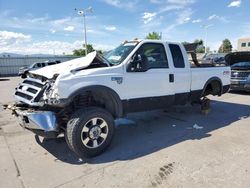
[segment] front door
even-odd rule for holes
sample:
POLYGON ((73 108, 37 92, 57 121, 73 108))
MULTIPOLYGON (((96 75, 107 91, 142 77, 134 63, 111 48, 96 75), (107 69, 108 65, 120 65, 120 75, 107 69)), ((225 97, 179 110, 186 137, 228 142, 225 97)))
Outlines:
POLYGON ((127 89, 123 91, 126 99, 126 108, 128 112, 142 111, 147 110, 162 108, 166 107, 174 103, 174 80, 172 76, 171 70, 169 68, 168 59, 166 54, 165 47, 162 43, 144 43, 136 52, 128 65, 127 70, 124 76, 124 81, 127 89))

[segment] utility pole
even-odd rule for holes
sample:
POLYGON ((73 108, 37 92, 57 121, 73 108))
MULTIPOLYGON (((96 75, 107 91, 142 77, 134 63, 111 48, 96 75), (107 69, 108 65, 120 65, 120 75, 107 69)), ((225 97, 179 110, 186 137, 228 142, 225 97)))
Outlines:
POLYGON ((208 28, 214 26, 212 24, 209 24, 205 25, 200 26, 205 29, 205 40, 204 43, 205 41, 204 47, 205 45, 205 53, 206 55, 207 45, 208 32, 208 28))
POLYGON ((84 27, 84 31, 85 45, 85 55, 89 54, 88 53, 87 48, 87 36, 86 21, 86 13, 91 13, 93 12, 92 7, 89 7, 83 10, 79 10, 75 8, 75 12, 76 10, 78 14, 79 15, 83 17, 84 27))

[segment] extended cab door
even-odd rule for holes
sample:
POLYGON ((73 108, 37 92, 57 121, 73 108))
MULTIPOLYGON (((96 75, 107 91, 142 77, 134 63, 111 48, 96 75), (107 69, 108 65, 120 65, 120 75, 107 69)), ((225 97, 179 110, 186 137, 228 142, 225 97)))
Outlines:
POLYGON ((173 66, 172 72, 173 71, 174 82, 175 100, 175 104, 182 104, 186 103, 188 99, 190 94, 191 82, 191 73, 190 64, 188 60, 187 54, 183 46, 178 44, 172 43, 170 43, 168 44, 172 60, 171 59, 173 66))
POLYGON ((173 74, 169 67, 169 59, 166 52, 166 45, 159 42, 151 43, 146 42, 139 47, 126 67, 126 71, 124 77, 124 90, 126 98, 125 105, 127 112, 131 112, 148 110, 166 107, 174 103, 174 94, 173 86, 174 82, 172 74, 173 74))

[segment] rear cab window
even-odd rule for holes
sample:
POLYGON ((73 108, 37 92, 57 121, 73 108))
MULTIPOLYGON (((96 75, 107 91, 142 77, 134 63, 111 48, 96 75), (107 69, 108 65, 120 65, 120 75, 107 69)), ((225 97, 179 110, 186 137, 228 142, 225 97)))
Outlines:
POLYGON ((173 62, 175 68, 185 68, 185 63, 184 59, 183 54, 179 45, 175 44, 169 44, 170 51, 172 56, 173 62))

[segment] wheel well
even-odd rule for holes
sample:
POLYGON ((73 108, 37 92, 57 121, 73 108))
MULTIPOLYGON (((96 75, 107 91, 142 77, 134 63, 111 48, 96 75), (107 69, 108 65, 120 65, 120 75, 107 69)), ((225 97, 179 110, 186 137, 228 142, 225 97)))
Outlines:
POLYGON ((118 95, 111 90, 102 88, 103 87, 97 88, 99 87, 95 88, 91 88, 82 90, 84 91, 79 92, 73 97, 72 98, 70 106, 72 107, 74 111, 81 108, 88 107, 97 106, 95 107, 100 107, 108 111, 115 118, 120 117, 123 115, 122 108, 122 104, 120 99, 118 95))
POLYGON ((211 80, 208 82, 207 83, 204 88, 202 95, 202 96, 206 96, 211 94, 211 95, 215 96, 216 95, 221 96, 222 90, 222 84, 220 80, 216 79, 215 80, 211 80))

